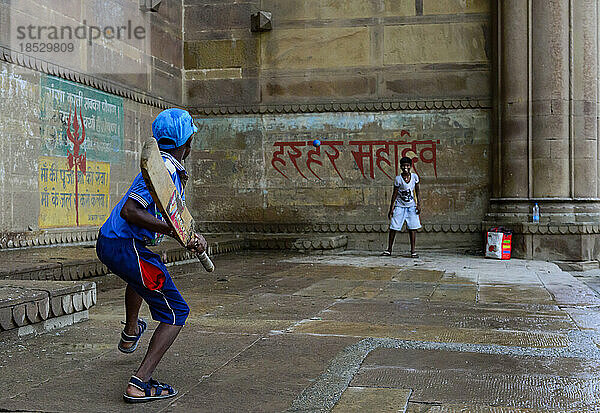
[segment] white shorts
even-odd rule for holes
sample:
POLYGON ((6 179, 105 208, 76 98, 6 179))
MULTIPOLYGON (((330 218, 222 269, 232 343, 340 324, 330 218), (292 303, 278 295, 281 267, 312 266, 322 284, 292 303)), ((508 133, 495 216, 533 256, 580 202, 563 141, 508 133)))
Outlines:
POLYGON ((411 230, 415 230, 421 228, 419 216, 416 212, 416 206, 402 207, 396 206, 394 209, 393 214, 390 225, 390 229, 397 231, 401 231, 401 230, 405 221, 407 224, 407 228, 411 230))

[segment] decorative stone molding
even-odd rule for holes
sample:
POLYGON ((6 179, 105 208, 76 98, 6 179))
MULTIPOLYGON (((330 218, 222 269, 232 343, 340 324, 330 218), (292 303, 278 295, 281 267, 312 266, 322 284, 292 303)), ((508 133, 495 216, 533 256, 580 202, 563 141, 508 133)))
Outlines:
POLYGON ((522 224, 508 225, 515 233, 521 234, 544 235, 575 235, 596 234, 600 234, 600 223, 580 223, 558 224, 547 224, 523 223, 522 224))
MULTIPOLYGON (((26 263, 15 266, 7 265, 0 272, 0 282, 8 280, 38 280, 61 281, 75 281, 108 274, 108 268, 98 260, 93 249, 93 245, 75 245, 67 247, 45 249, 41 248, 35 250, 35 255, 33 251, 13 250, 0 252, 0 259, 8 263, 12 261, 26 263), (29 261, 27 257, 36 256, 29 261)), ((195 259, 195 255, 183 248, 173 240, 169 240, 155 247, 150 247, 154 252, 162 256, 165 263, 172 263, 184 261, 190 259, 195 259)), ((215 256, 221 254, 248 249, 248 242, 245 238, 232 236, 230 238, 217 241, 211 241, 208 246, 208 255, 215 256)))
MULTIPOLYGON (((239 251, 245 250, 248 248, 248 244, 246 240, 242 238, 213 242, 209 242, 207 251, 208 255, 212 256, 239 251)), ((173 243, 172 243, 170 247, 162 249, 155 249, 156 252, 160 254, 164 251, 166 258, 165 263, 172 263, 179 262, 191 259, 195 259, 195 254, 173 243)))
MULTIPOLYGON (((320 233, 370 233, 377 232, 384 233, 388 231, 389 223, 350 224, 346 223, 272 223, 250 222, 232 222, 220 221, 218 222, 197 222, 197 227, 200 232, 207 233, 281 233, 285 234, 320 233)), ((0 233, 0 249, 21 248, 37 246, 46 246, 70 243, 83 243, 97 240, 98 227, 87 227, 85 228, 70 228, 9 233, 0 233)), ((482 228, 480 224, 424 224, 420 231, 428 233, 456 233, 481 232, 482 228)), ((220 251, 224 247, 220 247, 214 251, 220 251)))
POLYGON ((166 100, 160 97, 154 96, 140 90, 134 89, 121 84, 92 76, 49 62, 21 53, 0 45, 0 60, 33 70, 39 72, 58 77, 78 83, 141 103, 163 109, 175 106, 180 106, 180 104, 166 100))
MULTIPOLYGON (((597 261, 600 256, 598 245, 598 240, 600 236, 600 222, 583 222, 581 223, 528 223, 504 224, 506 228, 510 228, 517 237, 513 237, 513 255, 518 258, 545 260, 556 262, 562 262, 575 263, 570 270, 582 270, 590 266, 590 262, 597 261)), ((567 268, 564 264, 561 268, 567 268)))
POLYGON ((259 236, 252 236, 248 237, 250 249, 263 249, 290 250, 302 252, 327 251, 342 249, 348 245, 348 238, 346 235, 328 236, 311 236, 307 237, 299 236, 286 236, 276 235, 268 236, 263 237, 259 236))
MULTIPOLYGON (((209 247, 209 254, 214 255, 242 250, 248 247, 244 245, 245 239, 251 238, 250 234, 335 234, 339 235, 357 233, 388 233, 389 223, 276 223, 219 221, 217 222, 196 222, 197 228, 199 232, 210 234, 226 233, 233 234, 240 234, 241 239, 212 243, 209 247)), ((85 228, 52 230, 5 234, 0 234, 0 249, 56 245, 68 243, 83 243, 95 241, 97 237, 98 228, 85 228)), ((600 223, 562 223, 548 224, 518 223, 512 224, 502 224, 519 234, 600 234, 600 223)), ((499 225, 494 220, 481 223, 459 223, 455 224, 443 223, 424 224, 418 232, 429 233, 481 233, 491 227, 499 225)), ((63 274, 68 273, 69 268, 65 267, 54 276, 47 276, 51 279, 64 280, 75 280, 105 274, 105 269, 90 265, 82 276, 80 264, 77 275, 69 276, 63 274)), ((167 262, 175 262, 193 258, 186 250, 170 246, 163 251, 167 254, 167 262)))
POLYGON ((89 242, 97 239, 99 227, 80 227, 78 228, 68 228, 20 232, 6 233, 0 233, 0 249, 29 247, 60 244, 89 242))
POLYGON ((248 244, 247 240, 242 238, 237 239, 229 240, 218 242, 213 242, 209 243, 207 253, 212 256, 245 250, 248 248, 248 244))
MULTIPOLYGON (((202 107, 187 107, 193 115, 222 116, 240 114, 273 114, 296 113, 345 112, 357 112, 439 110, 478 109, 492 109, 491 98, 467 97, 459 99, 446 99, 369 101, 335 102, 265 104, 239 105, 225 105, 202 107)), ((181 105, 121 84, 92 76, 34 57, 13 50, 4 46, 0 46, 0 60, 43 73, 55 76, 78 83, 141 103, 163 109, 181 105)))
POLYGON ((600 199, 596 198, 556 198, 491 198, 488 212, 484 220, 485 222, 515 223, 519 224, 523 223, 527 223, 531 221, 531 213, 534 202, 539 204, 542 214, 542 225, 563 225, 595 223, 600 223, 600 199))
POLYGON ((492 109, 491 99, 474 98, 429 100, 377 101, 368 102, 364 101, 309 103, 272 104, 236 105, 228 105, 204 107, 187 107, 192 114, 198 116, 220 116, 254 114, 275 114, 298 113, 343 112, 364 112, 397 111, 442 110, 477 109, 492 109))
POLYGON ((4 280, 0 282, 0 332, 43 322, 50 319, 85 311, 96 304, 97 297, 96 292, 96 284, 92 282, 76 282, 35 281, 4 280))
POLYGON ((61 263, 61 275, 60 280, 71 281, 79 280, 104 275, 108 273, 108 268, 98 260, 92 260, 94 261, 78 262, 69 262, 61 263))
MULTIPOLYGON (((334 233, 386 233, 389 227, 389 223, 368 223, 364 224, 352 223, 288 223, 290 224, 278 223, 244 222, 233 222, 221 221, 219 222, 197 222, 196 224, 198 231, 206 233, 238 233, 242 234, 249 233, 280 234, 334 233)), ((461 224, 424 224, 420 232, 431 233, 478 233, 483 231, 482 224, 468 223, 461 224)))

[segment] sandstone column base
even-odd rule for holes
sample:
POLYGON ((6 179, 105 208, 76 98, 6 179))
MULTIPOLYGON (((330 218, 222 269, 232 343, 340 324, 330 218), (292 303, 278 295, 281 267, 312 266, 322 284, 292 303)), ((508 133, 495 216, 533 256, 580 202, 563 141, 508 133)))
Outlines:
POLYGON ((495 198, 490 200, 490 207, 483 224, 485 230, 495 226, 505 226, 513 231, 512 255, 517 258, 548 260, 552 261, 583 262, 597 261, 600 257, 600 200, 594 199, 571 199, 565 200, 554 198, 517 199, 513 198, 495 198), (540 207, 541 213, 540 223, 532 223, 532 207, 536 201, 540 207))

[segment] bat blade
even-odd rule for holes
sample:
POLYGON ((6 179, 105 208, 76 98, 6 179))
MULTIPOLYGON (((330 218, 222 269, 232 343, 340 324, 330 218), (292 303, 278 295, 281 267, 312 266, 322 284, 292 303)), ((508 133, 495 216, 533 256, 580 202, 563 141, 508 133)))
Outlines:
MULTIPOLYGON (((185 247, 194 236, 194 221, 172 180, 170 174, 165 165, 159 150, 156 140, 150 139, 145 142, 142 150, 140 164, 143 177, 149 191, 160 212, 175 234, 176 239, 185 247)), ((214 271, 214 265, 206 253, 197 254, 200 261, 204 267, 209 272, 214 271)))

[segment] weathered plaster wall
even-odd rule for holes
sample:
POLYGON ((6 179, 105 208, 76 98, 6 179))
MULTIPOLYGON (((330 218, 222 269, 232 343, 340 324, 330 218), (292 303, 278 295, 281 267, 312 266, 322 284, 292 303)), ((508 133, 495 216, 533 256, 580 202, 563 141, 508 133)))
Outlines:
POLYGON ((99 80, 105 80, 175 104, 181 104, 182 94, 182 11, 183 5, 181 0, 164 0, 157 13, 141 12, 138 0, 68 0, 48 1, 20 0, 0 3, 0 45, 12 51, 36 56, 38 65, 43 61, 60 66, 72 73, 90 75, 99 80), (42 53, 32 54, 26 44, 38 41, 27 36, 21 41, 15 41, 15 27, 32 25, 36 27, 32 34, 37 38, 37 27, 56 27, 67 26, 74 29, 82 25, 114 28, 132 22, 132 27, 145 27, 144 39, 138 39, 122 30, 121 39, 101 37, 90 44, 85 40, 74 39, 67 42, 74 44, 74 52, 42 53))
MULTIPOLYGON (((73 143, 69 141, 65 133, 68 123, 58 104, 53 106, 48 92, 49 82, 53 80, 60 82, 56 90, 65 92, 65 101, 69 91, 83 93, 84 98, 99 97, 93 89, 0 61, 0 206, 0 247, 20 245, 7 242, 13 238, 12 233, 24 233, 23 239, 27 238, 51 241, 48 237, 56 237, 56 227, 70 227, 60 231, 65 236, 58 235, 58 241, 85 239, 97 232, 97 227, 106 217, 93 217, 99 222, 83 222, 83 214, 80 209, 80 226, 60 224, 66 215, 74 215, 73 183, 69 183, 68 154, 73 152, 73 143), (46 210, 53 212, 46 218, 41 216, 44 200, 43 193, 48 193, 46 210), (43 166, 49 176, 43 182, 43 166), (51 162, 55 163, 54 179, 52 176, 51 162), (61 182, 61 169, 66 185, 61 182), (45 236, 41 230, 45 228, 49 232, 45 236), (57 197, 53 206, 53 195, 57 197), (46 159, 52 160, 43 165, 46 159)), ((86 155, 88 177, 91 171, 94 181, 92 187, 101 192, 100 175, 94 175, 93 165, 100 164, 109 169, 109 176, 102 176, 108 187, 109 204, 103 209, 109 211, 118 201, 128 188, 133 178, 139 171, 139 155, 142 141, 152 132, 150 126, 159 109, 121 98, 121 105, 117 107, 118 111, 107 113, 103 119, 106 123, 114 123, 118 128, 103 134, 93 133, 101 130, 98 116, 96 124, 88 124, 90 108, 75 103, 79 111, 82 107, 87 126, 87 136, 80 149, 79 155, 86 155), (108 136, 112 137, 112 141, 101 140, 108 136)), ((90 196, 84 202, 91 208, 90 196)), ((102 211, 98 203, 92 210, 102 211)))
POLYGON ((138 0, 92 0, 44 1, 22 0, 0 3, 0 248, 45 243, 67 242, 93 239, 110 210, 124 193, 139 170, 139 155, 142 140, 151 135, 151 122, 161 108, 182 104, 183 4, 181 0, 164 0, 157 13, 141 12, 138 0), (34 53, 29 44, 38 40, 27 35, 21 44, 15 41, 16 27, 32 25, 47 32, 54 28, 69 27, 73 30, 81 26, 116 27, 128 23, 145 28, 145 37, 137 40, 128 33, 120 39, 102 37, 89 43, 87 39, 72 39, 75 53, 61 52, 34 53))
POLYGON ((243 221, 297 223, 348 223, 377 224, 385 222, 398 161, 404 154, 414 158, 416 170, 422 179, 423 221, 429 224, 479 224, 485 213, 488 200, 489 128, 489 112, 483 110, 409 111, 404 112, 340 113, 237 116, 216 118, 197 118, 200 129, 194 144, 192 173, 195 191, 194 210, 204 221, 243 221), (321 147, 317 150, 310 143, 314 138, 322 141, 321 147))
MULTIPOLYGON (((380 242, 386 229, 386 211, 399 157, 412 150, 422 181, 425 231, 436 234, 462 231, 479 238, 479 225, 487 206, 490 116, 489 1, 479 0, 367 0, 333 1, 289 0, 237 1, 192 0, 181 2, 164 1, 158 14, 147 14, 152 28, 152 49, 145 55, 132 44, 94 45, 81 61, 63 61, 56 55, 53 62, 71 66, 73 73, 84 73, 93 65, 139 65, 139 75, 98 74, 99 78, 175 103, 181 98, 194 113, 200 128, 190 163, 193 183, 187 190, 194 214, 201 220, 231 223, 343 224, 326 231, 337 232, 361 228, 379 228, 368 242, 380 242), (274 31, 258 34, 249 32, 250 14, 259 9, 273 11, 274 31), (319 152, 306 144, 316 138, 324 142, 319 152), (184 67, 184 89, 180 81, 180 60, 184 67)), ((38 230, 43 199, 41 158, 49 156, 66 158, 73 147, 64 137, 66 108, 50 104, 51 117, 46 116, 48 97, 44 67, 26 71, 27 61, 19 66, 2 62, 2 93, 9 98, 0 103, 1 152, 0 185, 3 209, 0 225, 3 233, 38 230), (47 144, 59 135, 47 131, 48 124, 63 132, 60 145, 47 144)), ((110 165, 110 206, 115 204, 137 172, 140 141, 150 130, 150 123, 159 110, 118 91, 123 116, 112 119, 122 127, 111 159, 110 151, 98 152, 91 136, 83 147, 90 161, 110 165)), ((80 21, 95 14, 94 21, 104 21, 118 10, 138 16, 138 1, 129 0, 106 1, 115 8, 91 10, 85 1, 49 2, 35 9, 35 1, 19 3, 37 21, 80 21)), ((99 90, 65 81, 66 89, 74 88, 93 100, 99 90)))

